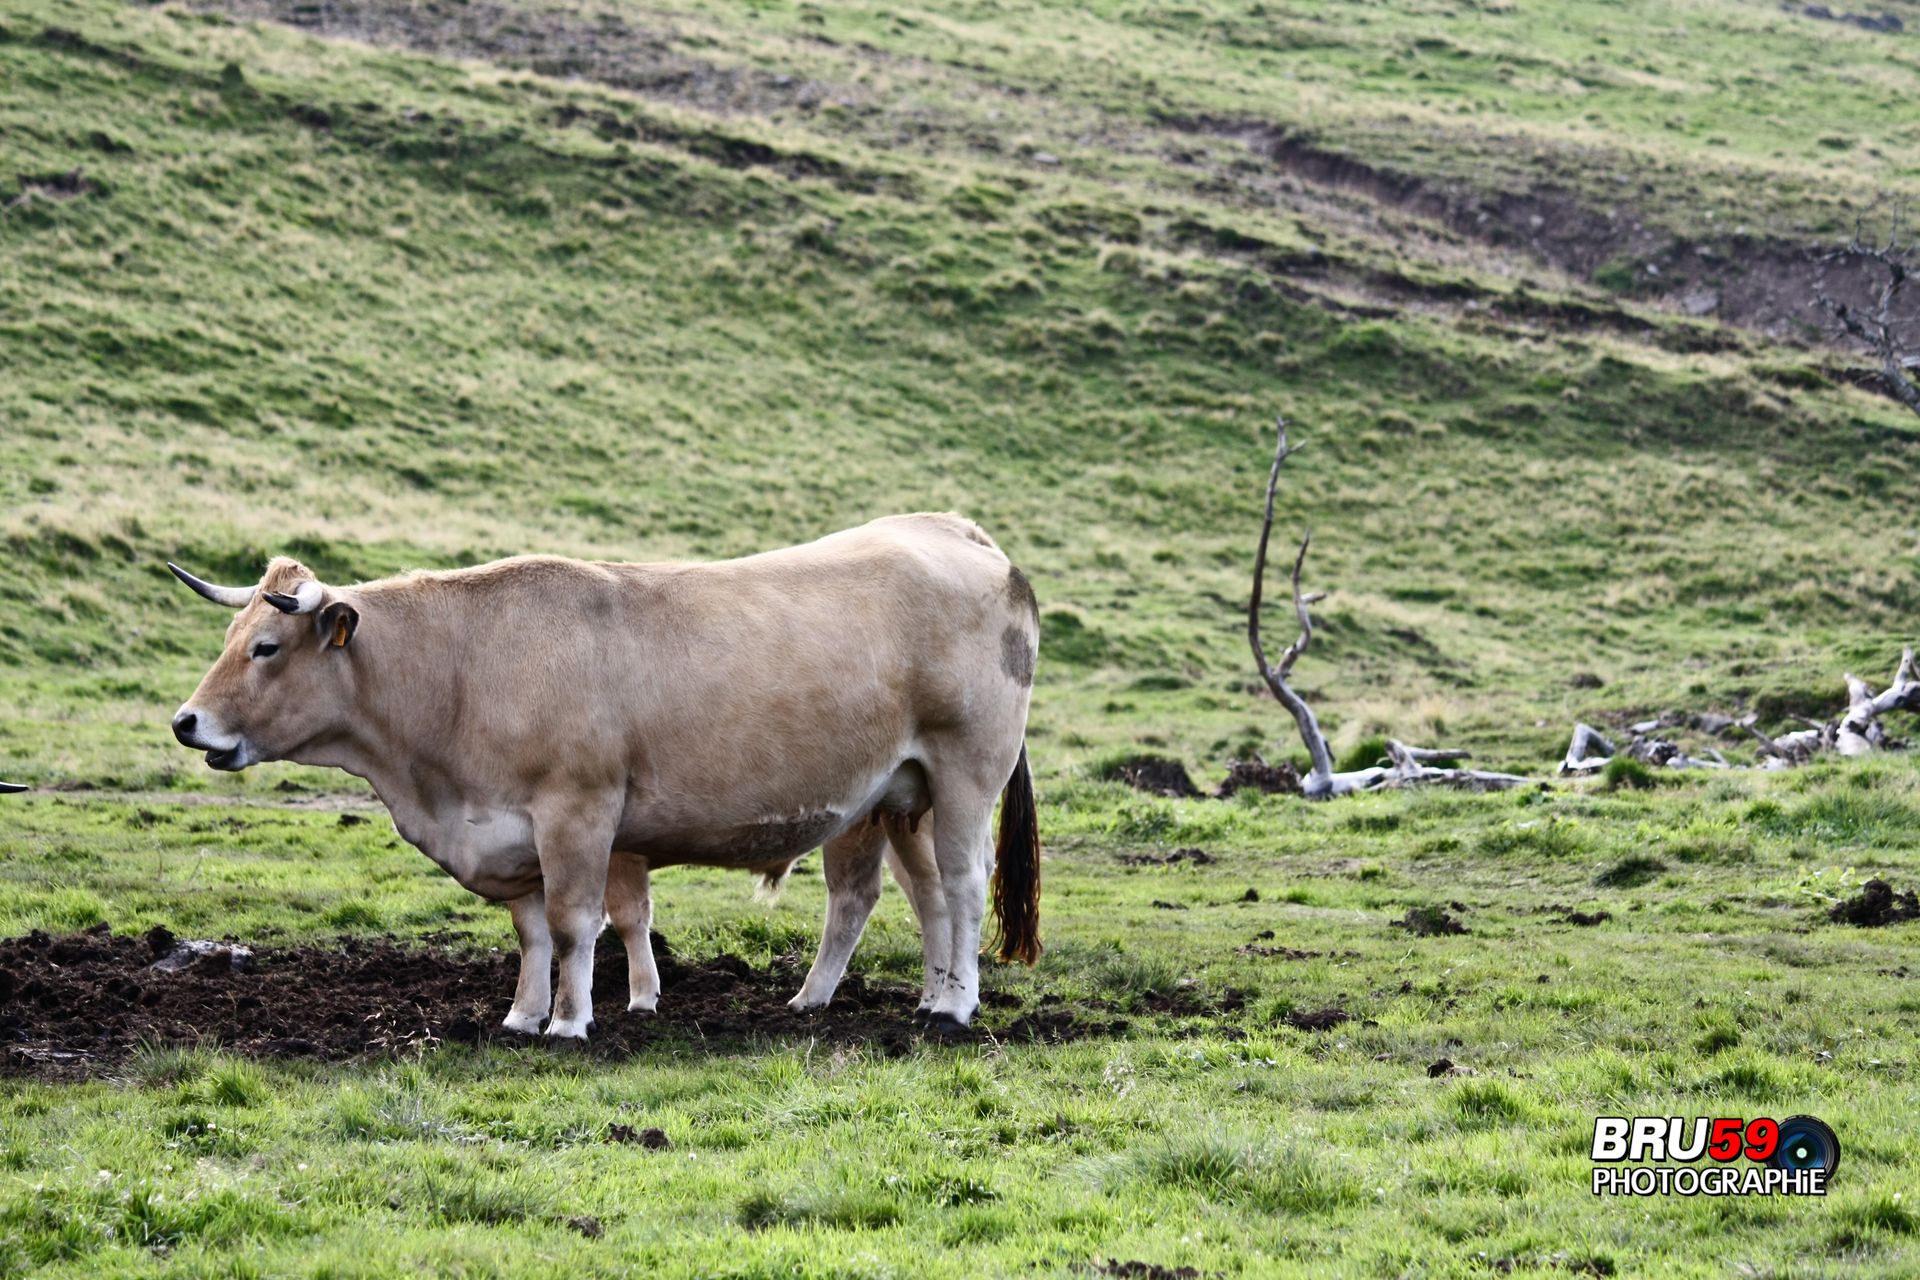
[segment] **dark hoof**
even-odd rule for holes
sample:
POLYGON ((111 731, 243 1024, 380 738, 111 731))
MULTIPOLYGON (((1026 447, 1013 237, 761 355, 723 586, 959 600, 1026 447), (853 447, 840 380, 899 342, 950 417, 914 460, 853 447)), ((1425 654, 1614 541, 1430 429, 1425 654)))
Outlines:
POLYGON ((931 1013, 926 1021, 929 1034, 945 1039, 951 1039, 963 1037, 969 1034, 969 1026, 950 1013, 931 1013))

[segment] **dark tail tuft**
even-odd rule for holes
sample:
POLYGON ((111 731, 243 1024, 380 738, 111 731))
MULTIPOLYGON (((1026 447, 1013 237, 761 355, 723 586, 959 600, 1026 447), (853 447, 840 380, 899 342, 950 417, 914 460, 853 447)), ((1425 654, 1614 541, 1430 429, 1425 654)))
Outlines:
POLYGON ((1039 903, 1041 891, 1040 854, 1037 812, 1025 744, 1003 794, 991 896, 997 934, 995 943, 999 960, 1035 964, 1042 952, 1039 931, 1039 903))

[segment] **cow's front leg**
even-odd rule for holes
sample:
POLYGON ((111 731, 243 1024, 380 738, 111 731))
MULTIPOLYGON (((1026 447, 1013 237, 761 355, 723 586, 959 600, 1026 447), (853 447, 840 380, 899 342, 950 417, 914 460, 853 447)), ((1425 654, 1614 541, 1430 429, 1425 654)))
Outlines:
POLYGON ((537 891, 510 902, 510 909, 520 948, 520 966, 514 1001, 502 1025, 506 1030, 527 1035, 537 1034, 548 1015, 551 999, 552 940, 548 929, 543 892, 537 891))
POLYGON ((533 816, 535 843, 544 885, 546 924, 551 935, 557 974, 552 1016, 546 1033, 552 1039, 585 1039, 593 1022, 592 984, 595 943, 604 921, 611 845, 619 808, 619 794, 609 797, 560 795, 536 805, 533 816))
POLYGON ((630 997, 628 1012, 652 1013, 656 1011, 660 994, 660 981, 650 943, 651 912, 648 863, 642 858, 616 854, 610 863, 606 896, 606 912, 624 944, 628 959, 630 997))

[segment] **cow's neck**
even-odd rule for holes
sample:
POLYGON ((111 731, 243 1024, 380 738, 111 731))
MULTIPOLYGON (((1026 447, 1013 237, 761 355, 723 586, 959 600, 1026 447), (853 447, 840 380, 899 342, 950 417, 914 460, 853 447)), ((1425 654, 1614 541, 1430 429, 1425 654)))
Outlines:
POLYGON ((457 786, 455 731, 462 709, 460 636, 434 611, 403 592, 373 592, 362 589, 348 597, 362 611, 362 623, 352 643, 360 647, 355 664, 354 712, 339 735, 302 753, 302 763, 340 768, 367 781, 394 815, 403 835, 417 843, 410 829, 419 829, 452 799, 457 786))

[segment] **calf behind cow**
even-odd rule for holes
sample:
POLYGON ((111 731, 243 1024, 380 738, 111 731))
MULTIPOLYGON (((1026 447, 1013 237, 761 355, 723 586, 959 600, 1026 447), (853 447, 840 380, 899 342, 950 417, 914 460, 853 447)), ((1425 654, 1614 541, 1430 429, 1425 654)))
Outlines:
POLYGON ((714 564, 618 564, 533 556, 346 587, 326 587, 294 560, 274 559, 258 587, 220 588, 173 570, 202 596, 238 610, 221 656, 173 720, 175 735, 222 770, 278 759, 341 768, 370 782, 403 835, 473 892, 510 903, 521 946, 520 979, 506 1027, 549 1035, 582 1038, 590 1025, 593 942, 608 915, 629 949, 631 1009, 653 1009, 659 987, 648 943, 650 868, 684 863, 744 868, 776 879, 801 854, 821 846, 829 901, 818 955, 792 1005, 815 1009, 830 1001, 878 896, 883 857, 908 895, 922 930, 925 976, 920 1006, 942 1030, 966 1025, 978 1007, 978 951, 990 880, 1003 960, 1038 958, 1039 841, 1024 736, 1039 634, 1030 585, 978 525, 955 515, 892 516, 797 547, 714 564), (990 831, 994 801, 1004 793, 997 851, 990 831))

